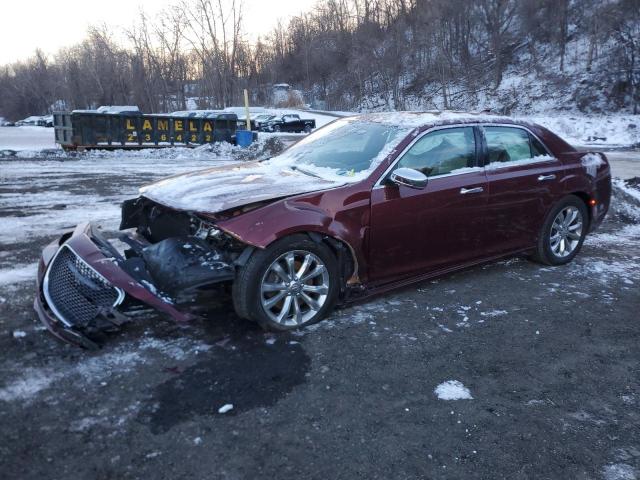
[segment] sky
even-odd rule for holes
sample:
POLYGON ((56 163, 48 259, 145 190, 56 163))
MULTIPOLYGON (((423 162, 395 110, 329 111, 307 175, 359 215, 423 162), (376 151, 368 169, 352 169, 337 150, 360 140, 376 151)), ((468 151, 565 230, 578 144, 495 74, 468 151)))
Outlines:
MULTIPOLYGON (((38 47, 48 54, 55 53, 60 47, 69 46, 79 42, 83 39, 89 26, 105 24, 121 32, 133 24, 141 7, 151 18, 161 11, 177 4, 177 0, 3 0, 0 9, 0 65, 30 57, 38 47)), ((243 0, 244 7, 245 29, 251 41, 269 32, 280 20, 284 21, 304 11, 309 11, 318 0, 243 0)))

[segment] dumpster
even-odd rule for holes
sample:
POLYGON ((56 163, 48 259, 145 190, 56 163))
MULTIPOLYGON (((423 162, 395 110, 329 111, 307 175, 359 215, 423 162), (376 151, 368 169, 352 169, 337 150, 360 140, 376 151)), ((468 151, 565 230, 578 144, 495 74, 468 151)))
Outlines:
POLYGON ((211 143, 225 141, 234 144, 236 134, 237 116, 232 113, 211 111, 204 115, 196 116, 145 114, 138 112, 103 113, 94 111, 75 111, 71 112, 54 112, 55 141, 66 150, 89 149, 126 149, 157 148, 177 146, 191 147, 211 143))

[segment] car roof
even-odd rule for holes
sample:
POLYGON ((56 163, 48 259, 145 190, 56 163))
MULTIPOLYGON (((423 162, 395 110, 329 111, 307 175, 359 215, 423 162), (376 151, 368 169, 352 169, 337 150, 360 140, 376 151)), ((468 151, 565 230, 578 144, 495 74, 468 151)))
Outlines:
POLYGON ((526 122, 519 122, 512 118, 484 112, 466 112, 458 111, 445 110, 441 111, 426 111, 422 112, 408 111, 368 113, 356 116, 361 120, 413 128, 427 126, 441 125, 455 123, 499 123, 522 124, 526 122))

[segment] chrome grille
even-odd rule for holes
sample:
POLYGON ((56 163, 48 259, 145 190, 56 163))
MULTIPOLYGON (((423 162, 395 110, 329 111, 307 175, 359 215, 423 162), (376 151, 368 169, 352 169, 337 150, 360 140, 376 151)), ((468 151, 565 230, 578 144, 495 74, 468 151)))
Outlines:
POLYGON ((124 293, 112 285, 74 253, 68 246, 64 245, 57 253, 48 270, 43 286, 43 291, 49 306, 60 320, 69 326, 84 327, 104 308, 110 308, 120 303, 124 293))

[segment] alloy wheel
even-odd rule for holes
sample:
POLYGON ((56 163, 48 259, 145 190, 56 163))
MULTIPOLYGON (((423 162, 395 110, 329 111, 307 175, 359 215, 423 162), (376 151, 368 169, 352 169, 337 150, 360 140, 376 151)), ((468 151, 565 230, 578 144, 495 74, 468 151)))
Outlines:
POLYGON ((572 205, 569 205, 562 209, 556 216, 551 226, 550 235, 550 246, 552 253, 558 257, 563 258, 567 257, 575 251, 579 244, 582 236, 583 222, 582 214, 578 208, 572 205))
POLYGON ((284 326, 296 326, 304 324, 313 319, 322 308, 326 301, 329 293, 330 278, 328 270, 319 257, 313 253, 303 250, 293 250, 280 255, 267 269, 261 281, 260 288, 261 303, 266 313, 272 321, 284 326))

